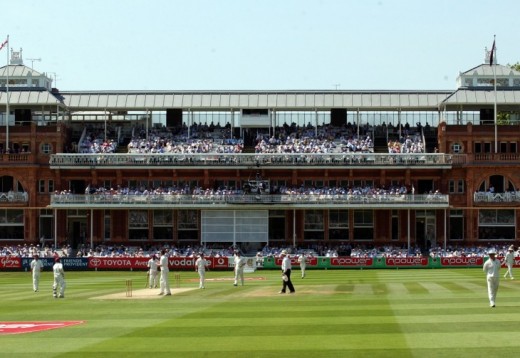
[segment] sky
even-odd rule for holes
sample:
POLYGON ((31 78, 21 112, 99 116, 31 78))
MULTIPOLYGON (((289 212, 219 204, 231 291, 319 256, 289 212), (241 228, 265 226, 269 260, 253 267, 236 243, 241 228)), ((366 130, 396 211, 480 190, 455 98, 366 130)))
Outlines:
MULTIPOLYGON (((520 13, 520 0, 207 0, 1 0, 4 4, 0 24, 0 37, 9 36, 9 50, 22 51, 24 64, 55 79, 53 86, 63 91, 153 90, 182 91, 217 90, 455 90, 458 74, 484 63, 485 49, 491 49, 495 35, 498 63, 505 65, 520 62, 520 45, 516 14, 520 13)), ((7 51, 5 47, 0 53, 0 66, 7 64, 7 51)))

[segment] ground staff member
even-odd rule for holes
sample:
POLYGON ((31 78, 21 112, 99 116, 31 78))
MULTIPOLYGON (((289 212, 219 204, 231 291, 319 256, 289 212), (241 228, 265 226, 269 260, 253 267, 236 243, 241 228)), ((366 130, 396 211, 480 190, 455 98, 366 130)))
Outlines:
POLYGON ((66 285, 64 277, 64 272, 63 265, 62 265, 60 257, 55 257, 55 262, 53 266, 53 297, 56 298, 64 298, 64 293, 66 285))
POLYGON ((280 254, 283 259, 282 262, 282 280, 283 284, 282 289, 279 293, 282 294, 286 293, 286 289, 289 288, 290 293, 295 293, 295 290, 293 285, 291 281, 291 268, 292 268, 290 259, 287 254, 287 253, 284 249, 280 254))
POLYGON ((43 270, 43 264, 41 260, 39 260, 39 256, 40 255, 36 254, 33 257, 33 259, 30 264, 32 275, 33 284, 33 288, 34 292, 38 292, 39 290, 39 284, 41 271, 43 270))
POLYGON ((195 271, 197 271, 199 275, 199 289, 205 289, 205 274, 207 265, 208 265, 203 253, 201 253, 195 262, 195 271))
POLYGON ((169 276, 168 257, 167 252, 164 248, 162 251, 161 249, 161 256, 158 265, 160 268, 160 291, 159 295, 167 295, 167 296, 171 295, 171 292, 169 282, 169 276))
POLYGON ((489 299, 490 307, 495 307, 496 295, 498 290, 499 284, 499 279, 500 275, 499 272, 501 265, 500 261, 496 257, 496 251, 492 248, 488 253, 489 257, 486 261, 483 266, 483 270, 486 274, 488 291, 488 295, 489 299))

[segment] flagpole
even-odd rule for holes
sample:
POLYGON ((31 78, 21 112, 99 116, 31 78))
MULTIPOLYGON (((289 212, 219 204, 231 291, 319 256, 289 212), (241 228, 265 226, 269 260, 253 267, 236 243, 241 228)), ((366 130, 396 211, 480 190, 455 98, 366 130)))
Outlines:
POLYGON ((9 105, 9 35, 7 35, 7 61, 6 74, 7 72, 6 79, 6 146, 4 151, 9 154, 9 112, 10 114, 9 105))
POLYGON ((496 47, 495 45, 496 35, 494 35, 494 39, 491 57, 490 56, 491 64, 493 69, 494 83, 494 118, 495 150, 495 154, 498 153, 498 149, 497 118, 497 88, 496 67, 496 47))

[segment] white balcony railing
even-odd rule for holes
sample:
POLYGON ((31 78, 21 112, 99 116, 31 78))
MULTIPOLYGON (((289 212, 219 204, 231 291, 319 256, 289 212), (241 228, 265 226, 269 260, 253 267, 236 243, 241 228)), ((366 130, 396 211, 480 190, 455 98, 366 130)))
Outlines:
POLYGON ((52 155, 49 162, 51 168, 108 167, 165 167, 172 166, 179 167, 212 166, 232 167, 237 166, 267 166, 271 167, 304 166, 312 167, 319 166, 331 167, 338 166, 414 166, 418 165, 452 167, 452 156, 447 154, 429 153, 406 154, 370 153, 337 153, 317 154, 313 153, 257 154, 242 153, 238 154, 199 153, 193 154, 140 154, 136 153, 92 154, 76 154, 65 153, 52 155))
POLYGON ((74 207, 126 208, 139 207, 151 208, 172 207, 191 207, 210 208, 216 205, 225 206, 245 205, 262 206, 307 207, 333 207, 344 206, 351 207, 355 205, 363 207, 386 207, 391 208, 397 206, 406 208, 415 206, 430 207, 449 207, 449 196, 442 194, 420 195, 405 194, 385 195, 317 195, 307 194, 273 195, 236 194, 228 195, 188 195, 166 194, 151 194, 147 195, 135 194, 94 194, 90 195, 62 194, 52 194, 51 199, 51 207, 61 208, 74 207))

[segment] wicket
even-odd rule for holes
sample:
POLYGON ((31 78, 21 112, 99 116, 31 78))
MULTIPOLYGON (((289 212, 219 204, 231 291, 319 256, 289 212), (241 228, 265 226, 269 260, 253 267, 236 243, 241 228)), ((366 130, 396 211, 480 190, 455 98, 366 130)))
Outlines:
POLYGON ((126 280, 126 297, 132 297, 132 280, 126 280))
POLYGON ((174 279, 175 277, 175 287, 178 288, 180 287, 180 274, 175 274, 174 279))

